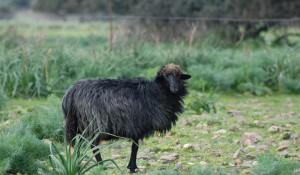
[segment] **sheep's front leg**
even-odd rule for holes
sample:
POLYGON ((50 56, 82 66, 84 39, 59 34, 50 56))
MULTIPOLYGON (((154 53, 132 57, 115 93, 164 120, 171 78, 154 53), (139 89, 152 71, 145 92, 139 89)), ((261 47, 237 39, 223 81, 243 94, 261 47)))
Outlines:
POLYGON ((136 164, 136 161, 138 149, 139 145, 138 147, 138 140, 134 140, 133 144, 132 142, 131 154, 129 163, 127 167, 130 171, 130 173, 135 173, 138 168, 136 164))

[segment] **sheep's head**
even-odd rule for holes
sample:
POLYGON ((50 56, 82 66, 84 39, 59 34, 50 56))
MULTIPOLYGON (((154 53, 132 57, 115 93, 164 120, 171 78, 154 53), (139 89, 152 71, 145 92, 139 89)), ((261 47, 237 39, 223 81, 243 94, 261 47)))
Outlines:
POLYGON ((184 74, 182 70, 179 65, 173 64, 167 64, 161 68, 157 74, 156 79, 157 83, 158 82, 164 87, 168 88, 170 91, 171 92, 175 94, 181 91, 184 87, 185 82, 184 81, 191 78, 191 76, 187 74, 184 74))

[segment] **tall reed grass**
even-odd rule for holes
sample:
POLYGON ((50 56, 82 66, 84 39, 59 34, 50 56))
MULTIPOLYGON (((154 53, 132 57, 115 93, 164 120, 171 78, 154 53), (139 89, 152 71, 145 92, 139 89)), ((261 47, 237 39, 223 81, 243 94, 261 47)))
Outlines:
MULTIPOLYGON (((136 43, 135 45, 116 47, 111 53, 106 46, 106 40, 104 36, 78 34, 79 36, 48 35, 37 36, 33 35, 28 36, 22 33, 22 31, 13 28, 9 28, 0 35, 1 39, 0 44, 0 83, 3 90, 10 96, 26 97, 39 96, 46 96, 52 93, 61 94, 74 82, 79 79, 86 78, 127 77, 142 76, 151 77, 155 76, 157 69, 164 64, 172 62, 182 65, 193 77, 189 87, 196 90, 216 90, 222 92, 228 92, 249 93, 260 95, 276 92, 300 93, 300 74, 299 63, 300 57, 299 53, 300 45, 295 45, 294 47, 284 46, 267 46, 262 44, 244 43, 237 47, 222 47, 209 42, 203 42, 198 44, 190 45, 183 43, 136 43)), ((49 32, 53 29, 49 28, 49 32)))

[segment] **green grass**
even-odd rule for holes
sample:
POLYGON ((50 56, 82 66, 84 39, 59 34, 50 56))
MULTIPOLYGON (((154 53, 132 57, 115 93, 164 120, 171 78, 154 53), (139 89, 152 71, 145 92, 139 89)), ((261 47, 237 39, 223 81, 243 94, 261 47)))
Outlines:
POLYGON ((175 44, 169 43, 152 43, 132 41, 122 44, 122 38, 118 38, 112 53, 107 49, 107 25, 99 23, 75 24, 65 24, 59 23, 30 25, 32 24, 0 23, 0 84, 7 95, 17 97, 46 96, 53 93, 60 95, 75 81, 82 78, 109 77, 114 78, 144 76, 148 78, 155 76, 156 71, 164 64, 172 62, 179 64, 194 77, 189 86, 195 90, 215 90, 221 92, 230 92, 249 93, 257 95, 269 94, 273 92, 292 93, 300 93, 300 84, 299 53, 299 44, 292 47, 283 45, 279 46, 270 46, 263 43, 255 44, 246 42, 234 47, 227 47, 215 42, 201 42, 191 46, 181 42, 175 44))
POLYGON ((253 169, 252 174, 255 175, 279 175, 292 174, 294 175, 299 174, 300 166, 300 162, 293 161, 277 157, 270 155, 264 155, 259 158, 259 160, 260 164, 256 167, 253 169))
POLYGON ((19 131, 16 127, 10 131, 6 133, 1 133, 0 138, 0 173, 3 174, 9 173, 14 174, 18 173, 27 174, 35 174, 40 171, 46 168, 45 163, 49 154, 49 147, 40 140, 35 136, 25 130, 19 131))
MULTIPOLYGON (((180 118, 176 126, 168 133, 164 136, 157 135, 145 140, 142 144, 138 155, 149 158, 144 159, 138 158, 138 166, 142 168, 141 173, 157 174, 161 173, 170 174, 179 173, 184 175, 193 172, 196 174, 202 172, 213 174, 232 174, 234 171, 237 174, 244 174, 262 172, 283 172, 288 166, 291 171, 297 169, 299 158, 297 154, 300 149, 297 139, 300 132, 299 120, 300 118, 298 105, 300 101, 299 96, 289 95, 282 95, 258 97, 248 95, 218 95, 218 100, 216 104, 217 109, 217 113, 214 113, 198 115, 198 112, 187 106, 187 110, 180 118), (255 132, 262 136, 262 140, 257 143, 257 148, 244 146, 239 142, 242 136, 246 132, 255 132), (277 150, 280 142, 284 141, 283 136, 286 133, 290 133, 289 146, 287 150, 289 154, 288 158, 278 158, 280 154, 277 150), (177 160, 167 163, 163 163, 160 159, 164 154, 176 153, 180 156, 177 160), (277 133, 272 133, 268 131, 269 127, 273 125, 280 126, 283 130, 277 133), (236 158, 232 158, 235 152, 242 147, 245 150, 236 158), (248 167, 244 167, 243 163, 249 161, 259 161, 248 167), (192 144, 195 148, 188 149, 184 148, 184 144, 192 144), (264 154, 278 155, 265 159, 261 156, 264 154), (215 133, 221 129, 227 130, 223 133, 217 134, 215 133), (177 164, 180 164, 180 168, 176 170, 177 164), (241 164, 235 164, 238 160, 241 164), (270 171, 272 167, 275 171, 270 171)), ((63 151, 64 147, 63 141, 57 138, 61 138, 61 133, 56 130, 50 128, 60 128, 63 121, 63 115, 56 111, 60 103, 60 98, 52 96, 47 99, 24 101, 26 100, 11 99, 7 104, 3 111, 14 111, 19 110, 19 112, 11 113, 7 116, 9 123, 7 126, 1 126, 0 130, 4 130, 0 137, 2 141, 3 152, 4 158, 1 158, 3 166, 13 158, 4 153, 12 151, 16 155, 14 148, 18 145, 22 145, 29 142, 23 140, 30 139, 32 143, 41 144, 47 140, 56 144, 59 150, 63 151), (28 117, 32 117, 32 121, 36 121, 41 128, 46 129, 38 132, 32 129, 32 122, 26 122, 28 117), (28 133, 24 139, 19 139, 21 133, 28 133), (4 131, 9 131, 9 133, 18 133, 11 135, 4 131), (11 148, 6 145, 16 145, 11 148), (48 113, 48 109, 53 112, 48 113), (14 144, 11 143, 13 139, 14 144)), ((127 172, 126 167, 129 159, 130 151, 130 142, 122 140, 118 141, 113 141, 100 146, 104 159, 113 159, 119 166, 123 172, 127 172)), ((105 173, 119 174, 119 170, 113 166, 109 166, 105 173)), ((37 167, 50 167, 49 162, 41 159, 43 163, 37 167)), ((186 100, 186 102, 193 101, 193 92, 186 100)), ((29 148, 34 153, 36 148, 35 144, 29 148)), ((20 166, 19 172, 30 171, 35 170, 21 170, 23 166, 20 166)), ((33 156, 30 162, 41 158, 33 156)), ((97 168, 89 174, 97 174, 97 168)), ((49 152, 49 145, 46 147, 49 152)))
MULTIPOLYGON (((299 53, 300 45, 296 42, 294 46, 267 44, 257 40, 243 42, 235 46, 225 46, 216 38, 204 40, 191 46, 183 42, 173 43, 156 43, 132 41, 123 43, 121 38, 116 38, 114 50, 110 52, 107 47, 107 23, 87 23, 83 24, 50 22, 37 24, 14 22, 0 22, 0 169, 0 173, 42 174, 51 171, 51 164, 47 159, 50 153, 50 144, 56 145, 58 150, 51 157, 64 156, 63 117, 61 109, 61 96, 70 85, 79 79, 101 77, 110 78, 143 76, 151 79, 163 64, 172 62, 179 64, 193 77, 188 85, 191 94, 185 100, 186 110, 172 130, 164 136, 157 134, 141 143, 139 152, 138 165, 141 169, 140 174, 167 174, 171 175, 184 174, 198 175, 249 174, 255 175, 262 174, 295 174, 299 169, 300 114, 299 103, 300 84, 299 53), (245 132, 255 132, 263 138, 254 146, 245 146, 240 142, 245 132), (172 153, 178 154, 178 160, 167 162, 162 161, 161 157, 172 153), (277 151, 282 141, 289 142, 288 148, 283 152, 277 151), (273 133, 267 130, 274 125, 280 127, 280 131, 273 133), (192 147, 185 148, 186 144, 191 144, 192 147), (238 150, 241 150, 238 155, 234 157, 238 150)), ((104 159, 113 159, 125 173, 129 158, 131 142, 123 140, 109 142, 100 146, 104 159)), ((103 173, 119 175, 120 171, 114 166, 110 166, 103 173)), ((96 167, 87 174, 98 174, 103 171, 102 167, 96 167)), ((268 34, 265 36, 272 40, 268 34)))

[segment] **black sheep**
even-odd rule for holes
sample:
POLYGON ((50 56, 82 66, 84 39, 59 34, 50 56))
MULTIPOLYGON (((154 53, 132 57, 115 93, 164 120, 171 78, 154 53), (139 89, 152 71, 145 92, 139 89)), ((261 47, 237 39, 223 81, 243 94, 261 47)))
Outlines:
MULTIPOLYGON (((156 131, 164 133, 170 129, 177 119, 177 115, 183 111, 183 98, 187 93, 185 81, 192 76, 184 74, 179 66, 174 64, 169 64, 162 67, 157 74, 154 80, 146 80, 142 78, 122 80, 103 79, 93 80, 83 80, 79 81, 68 90, 63 98, 62 107, 65 116, 66 138, 69 144, 72 144, 72 139, 78 134, 84 134, 92 138, 96 133, 100 133, 95 141, 94 145, 98 145, 99 141, 114 139, 114 135, 122 137, 131 138, 135 143, 132 144, 131 157, 127 168, 132 172, 135 172, 137 168, 136 161, 138 146, 138 140, 150 136, 156 131)), ((102 159, 100 154, 96 154, 97 161, 101 161, 102 159)))

